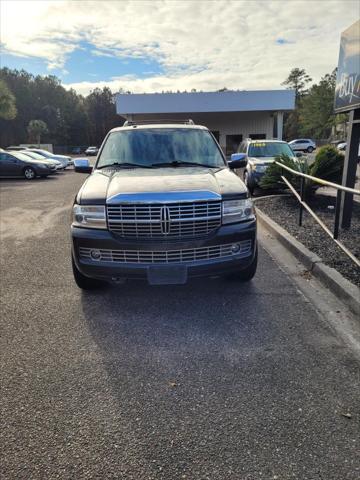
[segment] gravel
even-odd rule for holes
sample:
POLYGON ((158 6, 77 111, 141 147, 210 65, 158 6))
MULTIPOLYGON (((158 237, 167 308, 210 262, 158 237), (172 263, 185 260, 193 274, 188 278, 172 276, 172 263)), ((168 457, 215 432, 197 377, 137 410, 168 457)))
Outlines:
MULTIPOLYGON (((323 260, 325 264, 337 270, 346 278, 354 284, 360 287, 360 270, 354 263, 335 243, 324 231, 305 209, 303 215, 303 224, 300 228, 298 224, 298 217, 299 205, 296 199, 292 196, 283 196, 260 198, 256 200, 256 206, 286 230, 299 241, 323 260)), ((360 258, 360 204, 355 202, 353 213, 352 224, 350 230, 341 230, 339 240, 358 258, 360 258)), ((320 218, 328 227, 332 232, 334 224, 335 206, 336 198, 320 194, 316 194, 309 202, 310 206, 320 218)))

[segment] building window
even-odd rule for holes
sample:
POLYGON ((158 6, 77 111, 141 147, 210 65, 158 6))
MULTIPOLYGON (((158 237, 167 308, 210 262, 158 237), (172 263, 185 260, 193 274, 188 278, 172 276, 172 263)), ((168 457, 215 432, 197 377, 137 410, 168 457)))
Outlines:
POLYGON ((218 131, 211 131, 211 132, 219 144, 220 138, 220 132, 218 131))
POLYGON ((237 152, 239 146, 242 141, 243 136, 241 135, 226 135, 226 155, 230 155, 237 152))
POLYGON ((250 134, 249 137, 253 140, 257 140, 266 139, 266 134, 250 134))

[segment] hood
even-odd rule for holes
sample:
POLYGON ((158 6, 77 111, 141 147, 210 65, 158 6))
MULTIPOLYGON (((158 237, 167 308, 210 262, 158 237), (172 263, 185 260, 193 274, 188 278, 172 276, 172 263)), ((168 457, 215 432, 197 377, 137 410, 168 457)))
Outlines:
POLYGON ((275 161, 275 157, 249 157, 249 159, 248 160, 253 163, 265 164, 269 164, 274 162, 275 161))
POLYGON ((79 192, 77 199, 81 204, 121 203, 126 195, 127 200, 133 196, 135 201, 141 197, 150 202, 161 195, 162 201, 166 202, 164 195, 170 199, 172 195, 186 194, 195 200, 204 196, 211 198, 224 198, 247 197, 247 190, 243 182, 237 175, 227 168, 219 169, 221 170, 193 167, 176 167, 170 168, 109 170, 95 170, 88 178, 79 192))
MULTIPOLYGON (((265 164, 269 164, 273 163, 276 159, 275 157, 249 157, 248 159, 250 163, 265 164)), ((294 159, 297 157, 291 157, 290 158, 294 159)))

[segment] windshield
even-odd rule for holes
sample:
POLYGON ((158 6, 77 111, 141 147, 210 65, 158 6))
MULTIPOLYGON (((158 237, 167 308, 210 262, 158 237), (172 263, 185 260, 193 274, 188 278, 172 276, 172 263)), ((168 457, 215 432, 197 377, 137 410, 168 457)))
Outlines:
POLYGON ((39 154, 35 152, 26 151, 22 151, 21 153, 33 159, 42 160, 46 159, 45 158, 44 156, 39 154))
POLYGON ((253 157, 274 157, 282 155, 286 155, 291 157, 295 156, 294 155, 293 151, 287 143, 273 142, 275 143, 269 142, 259 142, 255 143, 251 143, 249 147, 248 156, 253 157))
POLYGON ((44 157, 48 158, 52 158, 53 156, 52 154, 44 150, 29 150, 32 152, 37 153, 43 156, 44 157))
POLYGON ((107 139, 98 160, 97 167, 102 167, 116 163, 134 164, 148 166, 154 166, 161 164, 189 162, 212 167, 224 167, 225 165, 223 158, 212 136, 207 130, 178 128, 152 128, 150 129, 136 129, 120 131, 111 133, 107 139))
POLYGON ((18 152, 11 152, 11 155, 15 157, 20 160, 26 161, 33 160, 27 154, 23 153, 16 151, 18 152))

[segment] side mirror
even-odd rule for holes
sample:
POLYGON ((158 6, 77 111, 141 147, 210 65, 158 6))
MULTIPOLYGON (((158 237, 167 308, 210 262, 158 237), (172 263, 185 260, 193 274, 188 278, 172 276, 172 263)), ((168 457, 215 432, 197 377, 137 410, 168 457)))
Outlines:
POLYGON ((242 168, 246 167, 247 163, 246 156, 244 153, 236 153, 231 155, 231 159, 228 162, 228 164, 229 168, 233 170, 234 169, 242 168))
POLYGON ((93 168, 92 167, 90 164, 89 160, 85 158, 74 159, 74 168, 75 172, 82 173, 91 173, 93 168))
POLYGON ((300 152, 296 152, 295 155, 295 156, 299 158, 303 156, 304 155, 300 152))

